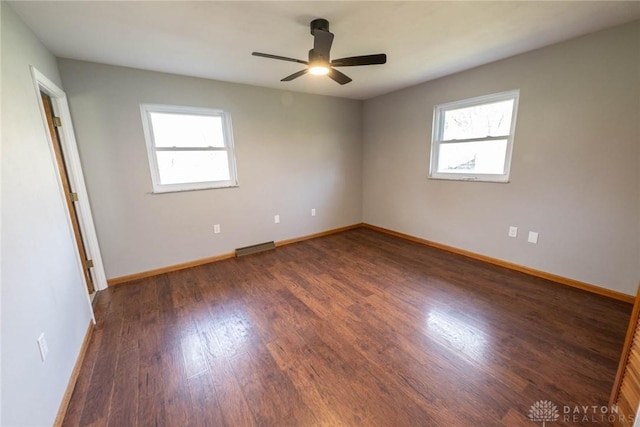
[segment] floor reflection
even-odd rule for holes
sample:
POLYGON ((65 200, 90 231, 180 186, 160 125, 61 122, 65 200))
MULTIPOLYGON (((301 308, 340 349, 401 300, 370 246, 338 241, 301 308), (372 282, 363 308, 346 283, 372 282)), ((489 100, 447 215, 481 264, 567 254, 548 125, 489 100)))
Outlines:
POLYGON ((427 319, 427 327, 431 337, 451 348, 478 362, 484 361, 484 356, 488 340, 487 334, 475 325, 470 324, 468 320, 440 310, 434 309, 429 312, 427 319))
POLYGON ((215 316, 215 321, 210 323, 208 326, 215 336, 219 345, 219 349, 214 349, 214 354, 219 351, 222 355, 229 357, 244 353, 250 350, 255 343, 256 333, 252 322, 247 313, 242 310, 235 309, 233 310, 225 310, 221 313, 215 316))

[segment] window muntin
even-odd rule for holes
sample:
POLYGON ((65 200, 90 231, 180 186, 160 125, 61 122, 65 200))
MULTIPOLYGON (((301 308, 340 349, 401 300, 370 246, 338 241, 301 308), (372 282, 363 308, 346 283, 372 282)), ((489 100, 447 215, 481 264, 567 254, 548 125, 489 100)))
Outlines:
POLYGON ((443 179, 503 182, 508 182, 519 95, 519 90, 506 92, 453 102, 436 106, 434 110, 434 125, 431 150, 430 178, 443 179))
POLYGON ((230 114, 221 110, 150 104, 142 104, 141 109, 151 171, 154 193, 237 186, 237 180, 230 114))

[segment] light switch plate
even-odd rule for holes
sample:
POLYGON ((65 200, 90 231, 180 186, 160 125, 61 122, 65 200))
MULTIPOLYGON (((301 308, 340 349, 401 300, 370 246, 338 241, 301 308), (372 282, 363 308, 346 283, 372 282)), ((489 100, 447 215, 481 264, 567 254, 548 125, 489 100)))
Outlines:
POLYGON ((538 232, 530 231, 528 237, 528 242, 531 243, 537 244, 538 240, 538 236, 539 236, 538 232))

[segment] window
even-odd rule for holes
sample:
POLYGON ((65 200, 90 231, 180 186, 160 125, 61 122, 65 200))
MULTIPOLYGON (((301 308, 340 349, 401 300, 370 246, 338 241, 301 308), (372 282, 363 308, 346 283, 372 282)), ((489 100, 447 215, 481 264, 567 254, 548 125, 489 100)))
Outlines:
POLYGON ((220 110, 162 105, 142 104, 141 111, 153 183, 153 191, 157 193, 237 186, 237 180, 230 114, 220 110))
POLYGON ((434 121, 431 151, 430 178, 441 179, 501 182, 508 182, 519 95, 519 90, 506 92, 453 102, 436 106, 434 110, 434 121))

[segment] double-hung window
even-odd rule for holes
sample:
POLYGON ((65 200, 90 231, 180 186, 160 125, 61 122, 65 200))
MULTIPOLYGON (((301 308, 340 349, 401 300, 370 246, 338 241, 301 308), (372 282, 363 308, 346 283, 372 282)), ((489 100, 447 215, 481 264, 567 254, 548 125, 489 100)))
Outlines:
POLYGON ((221 110, 152 104, 141 104, 141 112, 153 184, 153 191, 157 193, 237 186, 237 179, 230 113, 221 110))
POLYGON ((509 177, 519 95, 519 90, 506 92, 442 104, 435 107, 431 151, 430 178, 441 179, 500 182, 509 182, 509 177))

